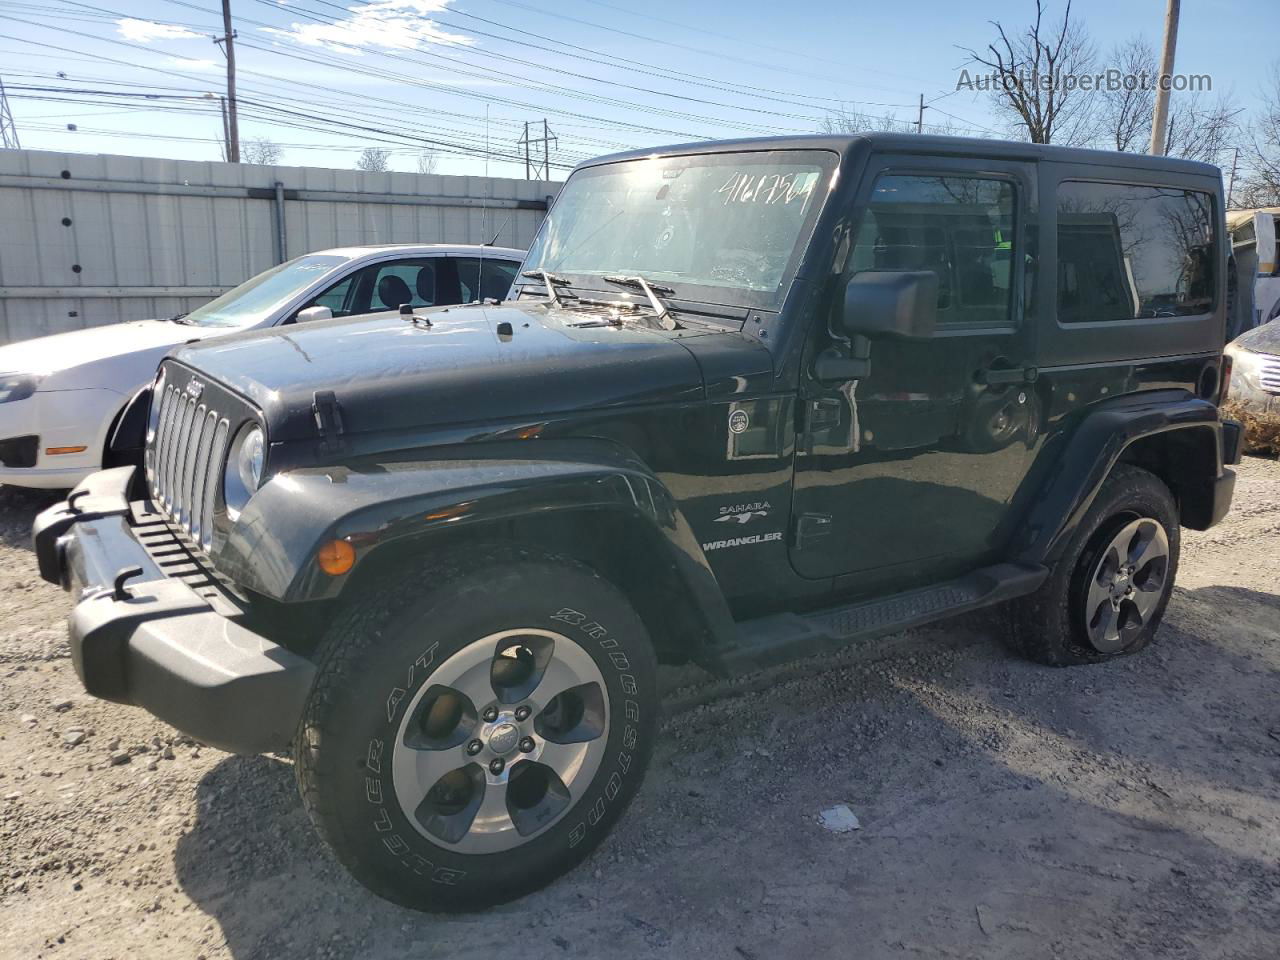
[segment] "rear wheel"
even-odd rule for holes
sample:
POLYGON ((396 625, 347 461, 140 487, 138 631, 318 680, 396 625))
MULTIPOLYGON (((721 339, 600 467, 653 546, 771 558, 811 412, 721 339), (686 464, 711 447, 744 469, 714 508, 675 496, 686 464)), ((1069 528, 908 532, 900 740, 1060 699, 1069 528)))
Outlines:
POLYGON ((1018 651, 1032 659, 1055 666, 1094 663, 1137 652, 1153 640, 1172 591, 1179 557, 1178 507, 1167 487, 1152 473, 1123 463, 1114 468, 1048 579, 1036 593, 1009 604, 1011 641, 1018 651))
POLYGON ((644 627, 621 593, 588 569, 571 561, 500 548, 445 570, 423 569, 375 593, 339 621, 326 637, 320 672, 297 742, 297 772, 304 800, 319 830, 357 879, 388 900, 419 909, 467 909, 507 900, 539 887, 575 865, 604 837, 639 785, 650 752, 657 711, 654 658, 644 627))

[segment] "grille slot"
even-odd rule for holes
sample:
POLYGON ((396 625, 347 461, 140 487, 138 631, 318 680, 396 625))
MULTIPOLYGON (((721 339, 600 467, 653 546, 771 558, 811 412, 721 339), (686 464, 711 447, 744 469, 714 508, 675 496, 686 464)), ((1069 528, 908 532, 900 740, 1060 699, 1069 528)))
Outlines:
POLYGON ((186 534, 194 545, 206 550, 211 546, 218 484, 227 453, 230 430, 228 415, 212 391, 195 396, 172 382, 176 378, 169 376, 161 398, 153 450, 148 452, 151 465, 150 482, 152 499, 178 530, 186 534))
POLYGON ((1280 358, 1267 357, 1263 360, 1260 378, 1261 387, 1266 391, 1275 394, 1280 394, 1280 358))

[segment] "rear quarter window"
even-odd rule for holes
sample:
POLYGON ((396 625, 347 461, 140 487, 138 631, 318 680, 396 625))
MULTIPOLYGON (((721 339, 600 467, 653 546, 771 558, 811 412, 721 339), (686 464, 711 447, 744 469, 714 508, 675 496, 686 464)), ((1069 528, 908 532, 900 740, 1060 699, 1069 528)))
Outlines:
POLYGON ((1214 311, 1217 261, 1215 242, 1214 199, 1209 193, 1173 187, 1064 180, 1057 190, 1057 316, 1065 324, 1197 316, 1214 311))

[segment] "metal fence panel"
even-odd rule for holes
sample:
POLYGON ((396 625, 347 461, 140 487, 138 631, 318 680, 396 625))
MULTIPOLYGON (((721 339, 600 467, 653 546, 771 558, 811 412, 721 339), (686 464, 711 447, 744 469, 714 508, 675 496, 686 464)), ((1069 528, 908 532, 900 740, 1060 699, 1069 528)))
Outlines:
POLYGON ((0 152, 0 329, 0 343, 88 327, 187 311, 281 260, 281 242, 288 258, 334 246, 394 243, 484 243, 496 237, 499 246, 528 247, 559 184, 498 178, 387 173, 10 150, 0 152))

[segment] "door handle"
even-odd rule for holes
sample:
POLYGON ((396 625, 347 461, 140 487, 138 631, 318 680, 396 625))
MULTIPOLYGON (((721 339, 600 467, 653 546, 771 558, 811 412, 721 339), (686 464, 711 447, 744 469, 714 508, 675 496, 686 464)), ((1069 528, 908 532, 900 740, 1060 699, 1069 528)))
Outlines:
POLYGON ((1034 366, 1024 368, 991 368, 978 370, 974 378, 979 384, 990 385, 1028 384, 1035 382, 1038 377, 1038 370, 1034 366))

